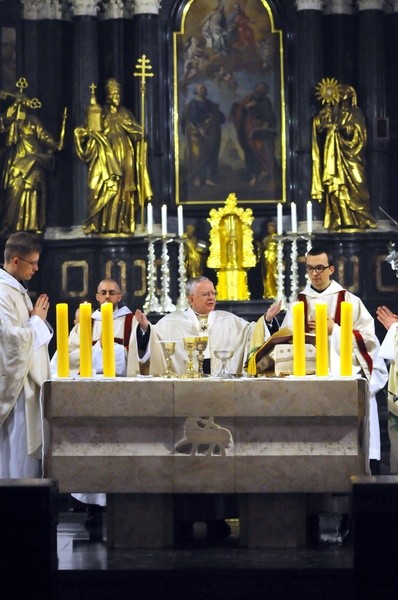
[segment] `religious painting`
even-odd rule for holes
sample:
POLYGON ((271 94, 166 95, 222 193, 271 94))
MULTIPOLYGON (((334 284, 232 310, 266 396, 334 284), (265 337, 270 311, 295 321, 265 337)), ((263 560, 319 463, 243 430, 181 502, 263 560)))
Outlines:
POLYGON ((174 50, 174 133, 176 204, 197 205, 223 203, 230 193, 235 193, 240 204, 286 202, 286 126, 283 66, 283 38, 281 30, 275 28, 274 17, 270 4, 265 0, 190 0, 183 9, 180 30, 173 34, 174 50))

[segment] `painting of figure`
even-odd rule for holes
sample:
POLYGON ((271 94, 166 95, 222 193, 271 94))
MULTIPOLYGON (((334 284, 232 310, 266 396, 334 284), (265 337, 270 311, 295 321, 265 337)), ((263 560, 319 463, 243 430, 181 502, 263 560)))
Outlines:
POLYGON ((176 201, 182 204, 221 204, 229 193, 235 192, 241 203, 284 202, 286 193, 286 138, 283 66, 283 31, 275 27, 275 20, 270 4, 264 0, 192 0, 185 8, 181 22, 180 30, 174 33, 175 56, 174 73, 174 126, 176 189, 176 201))

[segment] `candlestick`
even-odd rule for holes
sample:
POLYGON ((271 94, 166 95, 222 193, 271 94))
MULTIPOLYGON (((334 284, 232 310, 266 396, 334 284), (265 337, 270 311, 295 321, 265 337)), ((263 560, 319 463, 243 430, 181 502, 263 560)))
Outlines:
POLYGON ((92 325, 91 318, 92 310, 91 303, 85 302, 80 304, 79 310, 80 326, 79 324, 80 338, 80 377, 92 377, 92 325))
POLYGON ((147 207, 147 234, 149 235, 153 235, 153 207, 151 202, 148 202, 147 207))
POLYGON ((353 334, 353 308, 352 303, 346 302, 341 302, 341 318, 340 355, 340 372, 341 376, 352 376, 352 362, 353 340, 352 338, 353 334))
POLYGON ((306 374, 305 353, 305 332, 304 309, 304 302, 300 301, 301 302, 295 302, 292 307, 293 321, 293 375, 298 376, 303 376, 306 374))
POLYGON ((290 296, 289 301, 292 302, 297 298, 298 292, 298 255, 297 236, 293 236, 291 244, 291 253, 290 251, 291 259, 291 277, 290 281, 291 287, 291 292, 290 296))
POLYGON ((309 201, 307 203, 307 233, 310 234, 312 233, 312 226, 313 228, 312 221, 312 203, 313 202, 309 201))
POLYGON ((296 204, 293 202, 291 202, 291 227, 292 233, 297 233, 297 211, 296 204))
POLYGON ((183 219, 183 206, 181 205, 179 205, 177 209, 178 221, 178 237, 181 238, 182 238, 184 232, 183 219))
POLYGON ((101 319, 102 323, 101 336, 103 363, 103 373, 104 377, 115 377, 116 373, 115 358, 114 335, 113 306, 112 302, 107 302, 101 305, 101 319))
POLYGON ((165 237, 167 236, 167 207, 164 203, 161 208, 161 228, 162 236, 165 237))
POLYGON ((328 337, 327 314, 327 304, 324 302, 318 302, 315 304, 316 348, 316 376, 328 376, 328 356, 329 352, 328 347, 328 337))
POLYGON ((56 338, 57 360, 57 377, 69 377, 70 373, 68 338, 69 334, 68 317, 68 305, 65 303, 58 303, 56 306, 56 338))
POLYGON ((282 205, 283 204, 279 203, 277 205, 277 235, 282 235, 283 233, 283 220, 282 205))

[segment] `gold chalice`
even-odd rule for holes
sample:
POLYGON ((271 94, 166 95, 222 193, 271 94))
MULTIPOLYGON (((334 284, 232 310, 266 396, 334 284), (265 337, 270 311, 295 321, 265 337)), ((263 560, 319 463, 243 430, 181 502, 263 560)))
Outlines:
POLYGON ((206 350, 208 342, 208 337, 206 336, 201 336, 196 338, 196 349, 198 352, 198 358, 197 356, 198 364, 198 374, 199 378, 204 376, 203 370, 204 352, 206 350))
POLYGON ((168 378, 177 377, 177 374, 173 371, 172 366, 171 356, 175 353, 175 346, 177 342, 173 341, 162 340, 158 342, 162 345, 166 360, 166 370, 163 376, 168 378))
POLYGON ((188 355, 187 365, 187 369, 185 377, 195 377, 196 373, 193 366, 193 353, 196 349, 196 345, 197 337, 184 337, 183 340, 184 348, 188 355))
POLYGON ((221 368, 219 372, 216 376, 218 378, 230 378, 232 377, 229 373, 226 366, 227 365, 227 361, 233 356, 233 350, 215 350, 214 353, 215 357, 219 359, 222 363, 221 368))

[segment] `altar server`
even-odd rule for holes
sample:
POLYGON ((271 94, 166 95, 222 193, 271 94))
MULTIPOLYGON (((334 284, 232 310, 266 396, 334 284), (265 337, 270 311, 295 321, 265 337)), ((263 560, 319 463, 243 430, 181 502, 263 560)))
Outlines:
POLYGON ((39 400, 40 388, 43 382, 50 377, 50 368, 48 350, 48 344, 52 336, 52 330, 46 321, 49 305, 49 299, 46 293, 40 294, 33 307, 25 282, 31 279, 38 270, 41 245, 37 237, 27 232, 18 232, 10 235, 5 245, 4 264, 0 271, 0 335, 2 342, 0 348, 0 478, 34 478, 41 477, 41 456, 43 440, 43 425, 39 400))
MULTIPOLYGON (((385 362, 378 354, 379 344, 375 332, 374 319, 359 298, 345 289, 331 277, 335 270, 333 255, 324 247, 313 247, 306 255, 306 269, 309 281, 297 299, 303 301, 305 306, 305 324, 307 332, 315 333, 315 305, 318 301, 327 303, 328 309, 328 317, 327 321, 329 341, 330 373, 335 376, 340 376, 340 355, 341 339, 340 318, 341 302, 346 301, 352 304, 353 308, 353 374, 361 374, 369 381, 369 425, 370 429, 369 450, 369 458, 380 461, 380 433, 376 394, 387 384, 388 374, 385 362)), ((292 314, 289 306, 281 327, 292 327, 292 314)))
MULTIPOLYGON (((99 305, 99 309, 95 310, 92 315, 92 362, 94 374, 103 374, 103 356, 101 342, 102 321, 101 318, 101 305, 107 302, 113 303, 113 317, 115 348, 116 376, 125 376, 127 367, 127 351, 131 332, 133 316, 132 311, 125 306, 118 307, 122 297, 119 285, 114 279, 109 278, 105 278, 98 285, 96 296, 99 305)), ((77 312, 74 326, 69 335, 69 350, 70 368, 71 374, 78 374, 80 366, 80 326, 77 312)), ((53 376, 56 376, 56 354, 54 354, 51 363, 53 376)))

